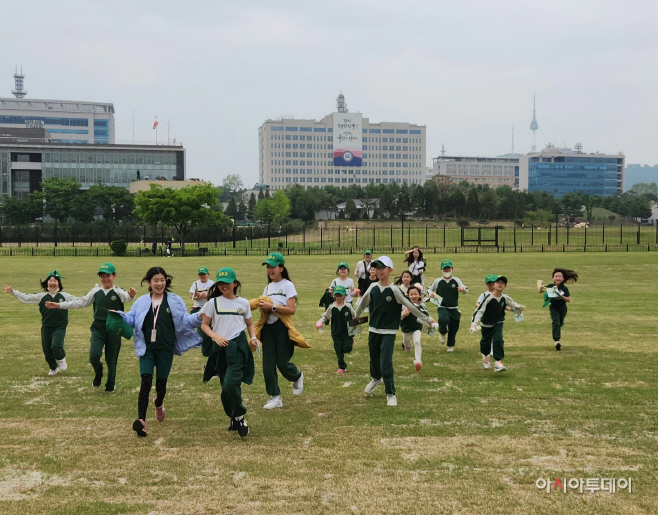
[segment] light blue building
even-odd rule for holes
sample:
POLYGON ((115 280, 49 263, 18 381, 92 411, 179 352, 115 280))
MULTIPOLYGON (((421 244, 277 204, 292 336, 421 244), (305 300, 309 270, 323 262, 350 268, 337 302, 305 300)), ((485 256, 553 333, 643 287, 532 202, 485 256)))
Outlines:
POLYGON ((625 158, 623 154, 612 155, 597 153, 584 153, 581 146, 577 144, 575 150, 566 148, 555 148, 551 144, 541 151, 522 156, 520 160, 520 188, 530 192, 539 191, 546 191, 559 198, 566 193, 580 192, 603 197, 623 192, 625 158))

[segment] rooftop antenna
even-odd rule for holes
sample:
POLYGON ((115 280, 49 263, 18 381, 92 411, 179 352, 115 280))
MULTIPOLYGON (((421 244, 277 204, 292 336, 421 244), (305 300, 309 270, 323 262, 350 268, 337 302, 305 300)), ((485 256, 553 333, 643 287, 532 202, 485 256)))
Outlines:
POLYGON ((12 90, 12 94, 17 98, 21 99, 26 96, 27 92, 23 88, 23 82, 25 77, 22 72, 22 67, 19 75, 18 70, 16 67, 16 71, 14 75, 15 83, 15 90, 12 90))
POLYGON ((445 151, 444 144, 442 144, 441 155, 444 156, 445 156, 445 151))
POLYGON ((513 158, 515 157, 514 144, 514 126, 512 126, 512 142, 511 153, 511 157, 513 158))
POLYGON ((345 113, 349 112, 344 96, 341 91, 337 99, 337 112, 341 113, 345 113))
POLYGON ((533 144, 531 150, 532 152, 536 152, 536 131, 538 128, 538 124, 536 119, 535 104, 535 94, 533 94, 533 117, 530 126, 530 130, 533 131, 533 144))

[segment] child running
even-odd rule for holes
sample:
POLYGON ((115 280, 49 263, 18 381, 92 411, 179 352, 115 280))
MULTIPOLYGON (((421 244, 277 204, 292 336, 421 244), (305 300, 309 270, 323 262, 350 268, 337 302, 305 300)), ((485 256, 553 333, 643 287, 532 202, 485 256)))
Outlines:
POLYGON ((359 290, 355 289, 353 279, 348 277, 349 273, 349 266, 347 262, 342 262, 338 264, 337 273, 338 277, 332 281, 328 292, 333 295, 333 289, 338 285, 344 287, 347 293, 346 294, 345 302, 351 304, 354 296, 360 294, 359 290))
POLYGON ((476 311, 471 324, 471 333, 475 332, 479 322, 481 326, 480 350, 483 358, 483 369, 490 370, 489 356, 490 348, 493 343, 493 356, 495 360, 494 371, 499 372, 505 371, 506 367, 502 362, 504 355, 503 325, 505 318, 506 307, 517 308, 523 307, 515 302, 512 298, 503 292, 507 285, 507 277, 500 275, 495 275, 491 295, 487 296, 479 306, 476 311))
POLYGON ((549 309, 552 325, 552 335, 556 351, 561 351, 561 329, 564 324, 564 320, 567 314, 567 303, 571 302, 570 292, 565 284, 575 283, 578 279, 578 275, 575 271, 561 268, 555 268, 553 272, 553 283, 545 286, 541 285, 540 292, 545 292, 545 304, 550 303, 549 309))
MULTIPOLYGON (((208 302, 208 294, 211 287, 214 283, 208 276, 209 272, 206 266, 198 268, 198 280, 194 281, 191 286, 189 291, 190 295, 194 302, 190 312, 193 314, 199 312, 204 305, 208 302)), ((209 357, 213 343, 212 339, 199 330, 199 333, 202 338, 201 350, 204 357, 209 357)), ((203 382, 206 382, 216 375, 213 371, 213 366, 208 358, 204 371, 203 382)))
POLYGON ((393 270, 393 262, 388 256, 382 256, 373 262, 373 266, 377 269, 378 282, 370 286, 361 299, 356 310, 355 321, 366 306, 370 306, 368 347, 370 356, 370 370, 371 380, 365 388, 365 394, 372 394, 381 383, 385 383, 385 390, 387 397, 387 406, 397 406, 397 400, 394 382, 394 374, 392 358, 396 334, 400 326, 400 316, 402 306, 406 306, 421 322, 434 325, 434 321, 429 316, 418 309, 390 279, 390 275, 393 270))
POLYGON ((229 431, 236 430, 240 437, 248 436, 249 428, 244 417, 247 411, 242 400, 241 383, 252 384, 255 368, 252 352, 244 331, 248 330, 252 347, 256 349, 259 344, 252 321, 251 310, 248 300, 237 296, 237 291, 241 286, 233 269, 226 267, 217 272, 216 281, 208 293, 209 302, 201 309, 202 323, 201 329, 213 342, 210 358, 220 379, 222 389, 221 400, 225 413, 230 419, 229 431))
POLYGON ((412 273, 407 270, 402 272, 401 276, 397 277, 394 283, 399 286, 406 295, 408 290, 412 283, 412 273))
POLYGON ((138 399, 138 418, 131 424, 138 437, 146 437, 146 417, 154 371, 156 372, 156 395, 154 402, 157 421, 161 422, 165 420, 166 413, 163 403, 166 393, 167 380, 171 370, 174 354, 179 355, 201 343, 201 338, 194 329, 202 326, 199 314, 188 314, 185 303, 181 297, 170 292, 172 278, 162 267, 151 267, 142 279, 141 284, 148 283, 149 294, 141 296, 133 305, 128 313, 119 312, 125 322, 134 329, 133 339, 135 348, 135 354, 139 359, 141 383, 138 399))
POLYGON ((263 409, 271 409, 283 407, 278 381, 277 368, 284 378, 292 383, 293 395, 298 396, 303 392, 303 373, 290 360, 294 353, 294 345, 289 336, 289 330, 277 314, 291 316, 295 314, 297 294, 294 284, 290 281, 284 258, 280 253, 274 252, 269 254, 267 259, 263 264, 267 269, 268 284, 264 290, 263 295, 270 298, 271 302, 261 299, 259 303, 259 308, 267 319, 260 336, 262 344, 263 371, 267 394, 271 395, 263 409))
POLYGON ((435 298, 438 295, 443 299, 438 309, 439 325, 439 341, 443 344, 447 344, 447 352, 453 352, 454 350, 456 337, 460 324, 461 313, 458 308, 459 293, 468 294, 468 289, 459 278, 453 276, 453 265, 450 260, 446 259, 441 262, 442 277, 436 279, 429 288, 431 298, 435 298))
POLYGON ((348 323, 355 318, 355 311, 351 304, 346 302, 346 298, 347 294, 344 286, 338 285, 334 287, 334 301, 320 318, 316 325, 318 330, 325 324, 331 322, 331 333, 338 362, 338 368, 337 373, 342 374, 346 372, 347 365, 343 356, 352 352, 354 340, 353 336, 349 336, 349 330, 348 323))
POLYGON ((104 349, 108 373, 104 390, 109 393, 114 392, 116 387, 116 374, 118 358, 121 346, 121 335, 108 333, 106 326, 107 315, 110 310, 123 312, 125 303, 133 300, 136 293, 135 289, 131 287, 128 292, 114 285, 116 274, 116 268, 110 263, 105 263, 100 266, 98 274, 103 287, 96 285, 87 295, 68 301, 59 302, 47 301, 44 305, 50 309, 63 309, 70 310, 84 308, 93 304, 93 321, 90 328, 91 332, 89 358, 89 362, 93 367, 95 374, 92 384, 94 388, 100 387, 103 375, 103 366, 101 359, 104 349))
MULTIPOLYGON (((400 328, 403 334, 403 347, 406 352, 410 352, 412 340, 414 345, 415 358, 413 362, 416 371, 420 371, 422 367, 422 355, 421 342, 422 324, 415 315, 411 313, 407 307, 403 305, 402 312, 402 319, 400 324, 400 328)), ((430 316, 425 306, 421 301, 421 289, 417 285, 412 285, 408 287, 407 296, 414 306, 425 315, 430 316)))
POLYGON ((48 375, 53 376, 59 372, 67 371, 66 355, 64 344, 68 322, 68 311, 59 312, 47 309, 45 304, 49 301, 55 302, 72 301, 75 297, 62 291, 63 287, 61 281, 62 277, 58 271, 54 270, 48 274, 45 280, 40 282, 44 292, 33 294, 26 294, 14 289, 10 285, 4 284, 4 291, 11 294, 20 301, 29 304, 38 304, 42 319, 41 338, 44 357, 50 368, 48 375))

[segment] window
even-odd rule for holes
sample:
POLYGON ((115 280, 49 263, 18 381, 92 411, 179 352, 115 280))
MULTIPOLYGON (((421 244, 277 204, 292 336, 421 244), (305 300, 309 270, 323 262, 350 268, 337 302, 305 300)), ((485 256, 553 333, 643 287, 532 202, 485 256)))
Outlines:
POLYGON ((297 127, 285 127, 285 131, 296 131, 294 132, 298 131, 298 128, 297 127))
POLYGON ((282 131, 284 130, 282 126, 271 126, 270 129, 272 131, 282 131))

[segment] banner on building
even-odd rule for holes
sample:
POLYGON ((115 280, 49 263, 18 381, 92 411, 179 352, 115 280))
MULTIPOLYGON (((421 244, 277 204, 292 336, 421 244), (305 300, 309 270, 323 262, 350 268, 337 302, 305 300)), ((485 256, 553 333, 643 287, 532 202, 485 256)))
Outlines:
POLYGON ((355 166, 360 167, 362 163, 362 115, 354 113, 333 113, 333 156, 334 166, 355 166))

